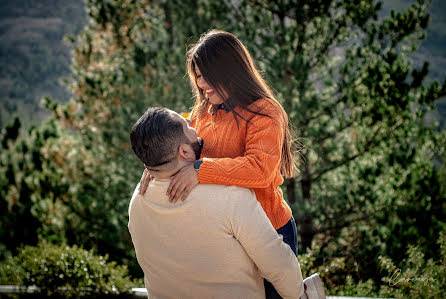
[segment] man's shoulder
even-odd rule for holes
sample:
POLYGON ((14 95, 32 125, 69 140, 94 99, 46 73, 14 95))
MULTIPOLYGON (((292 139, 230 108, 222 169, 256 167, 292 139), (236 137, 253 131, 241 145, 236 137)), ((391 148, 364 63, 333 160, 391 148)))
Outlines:
POLYGON ((197 206, 211 214, 222 216, 228 219, 232 219, 241 213, 247 213, 246 217, 250 218, 249 212, 257 208, 261 209, 260 204, 257 200, 255 194, 251 189, 235 186, 211 184, 200 184, 193 189, 186 201, 190 201, 192 205, 197 206))
POLYGON ((255 194, 251 189, 242 187, 228 185, 208 184, 200 184, 195 188, 193 190, 193 196, 201 197, 206 198, 211 198, 215 200, 223 200, 221 201, 239 199, 243 200, 248 199, 255 199, 255 194))

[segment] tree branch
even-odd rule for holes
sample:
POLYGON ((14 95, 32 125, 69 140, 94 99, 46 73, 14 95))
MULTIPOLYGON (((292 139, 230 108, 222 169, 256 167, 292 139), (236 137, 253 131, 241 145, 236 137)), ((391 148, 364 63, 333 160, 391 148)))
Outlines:
POLYGON ((356 120, 352 120, 348 122, 347 122, 342 126, 335 131, 335 132, 328 134, 325 135, 315 140, 315 143, 319 143, 318 144, 322 143, 326 140, 334 137, 345 130, 345 129, 349 128, 354 124, 356 120))
POLYGON ((249 0, 248 3, 254 6, 256 6, 262 9, 264 9, 273 13, 277 15, 283 14, 280 11, 276 10, 271 7, 267 5, 266 6, 264 1, 253 0, 249 0))
POLYGON ((376 137, 381 128, 382 127, 378 127, 374 133, 370 140, 367 141, 364 147, 364 150, 361 151, 356 154, 346 158, 345 159, 323 169, 310 175, 313 177, 312 181, 317 181, 321 176, 330 171, 344 165, 361 156, 370 150, 370 145, 376 143, 375 137, 376 137))
POLYGON ((378 207, 375 211, 371 212, 368 210, 356 210, 358 211, 353 210, 343 213, 346 216, 342 217, 341 216, 341 221, 330 226, 322 227, 318 229, 313 230, 313 233, 316 234, 325 232, 329 230, 338 230, 348 226, 354 223, 373 218, 380 212, 386 211, 390 210, 389 206, 387 206, 383 205, 383 206, 378 207), (352 218, 354 219, 346 219, 354 213, 356 215, 361 215, 363 216, 359 216, 352 218))
POLYGON ((321 49, 313 58, 309 65, 309 68, 312 69, 316 67, 321 61, 321 58, 326 56, 336 38, 339 34, 339 33, 341 26, 339 25, 337 26, 336 26, 334 31, 331 37, 325 39, 325 43, 323 43, 323 46, 319 49, 321 49))
MULTIPOLYGON (((300 122, 300 124, 302 127, 306 127, 311 121, 320 117, 326 113, 325 111, 328 109, 330 110, 334 110, 336 106, 342 102, 343 100, 344 99, 340 96, 339 96, 335 102, 320 109, 318 109, 317 113, 307 118, 300 122)), ((341 93, 340 91, 337 95, 340 95, 341 93)))

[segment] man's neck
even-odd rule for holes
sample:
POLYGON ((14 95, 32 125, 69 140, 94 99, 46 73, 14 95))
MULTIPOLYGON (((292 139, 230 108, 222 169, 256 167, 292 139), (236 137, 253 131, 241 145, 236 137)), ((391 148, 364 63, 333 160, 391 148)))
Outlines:
POLYGON ((180 168, 170 171, 162 172, 155 172, 151 173, 152 176, 157 179, 168 179, 170 178, 180 170, 180 168))
POLYGON ((154 175, 152 176, 156 179, 167 179, 171 178, 172 175, 168 174, 162 174, 158 175, 154 175))
POLYGON ((186 162, 179 164, 178 167, 173 170, 164 172, 155 172, 151 173, 152 176, 157 179, 169 179, 176 174, 184 167, 189 165, 193 165, 193 163, 191 162, 186 162))

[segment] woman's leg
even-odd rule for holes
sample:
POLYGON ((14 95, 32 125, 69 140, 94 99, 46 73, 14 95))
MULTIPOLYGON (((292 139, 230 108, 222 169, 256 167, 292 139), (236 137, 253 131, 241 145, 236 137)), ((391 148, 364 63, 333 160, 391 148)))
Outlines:
MULTIPOLYGON (((283 241, 290 246, 297 258, 297 230, 295 222, 293 217, 291 217, 289 221, 282 227, 277 230, 277 232, 283 236, 283 241)), ((271 283, 265 279, 264 278, 264 282, 266 299, 281 298, 281 297, 277 292, 271 283)))

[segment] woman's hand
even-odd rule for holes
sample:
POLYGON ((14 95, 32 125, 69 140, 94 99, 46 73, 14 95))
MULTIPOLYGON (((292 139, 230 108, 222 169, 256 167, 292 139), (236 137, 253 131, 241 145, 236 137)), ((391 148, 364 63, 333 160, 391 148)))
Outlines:
POLYGON ((172 176, 172 180, 169 186, 167 192, 168 197, 169 195, 169 200, 174 203, 180 198, 183 200, 187 198, 191 191, 195 186, 199 184, 198 176, 198 172, 194 168, 192 164, 182 167, 179 172, 172 176))
POLYGON ((145 192, 150 182, 153 178, 154 177, 150 175, 148 170, 145 168, 142 176, 140 181, 139 192, 140 195, 144 195, 145 192))

